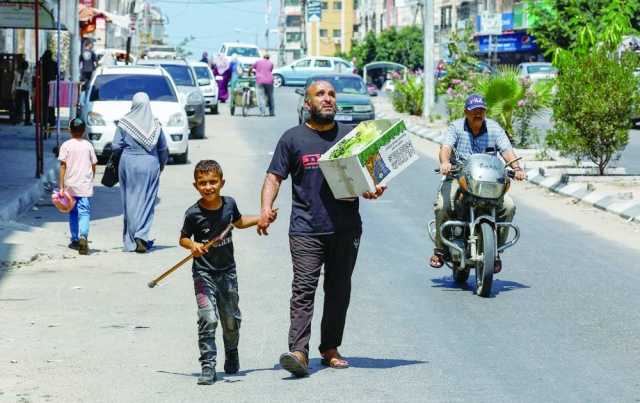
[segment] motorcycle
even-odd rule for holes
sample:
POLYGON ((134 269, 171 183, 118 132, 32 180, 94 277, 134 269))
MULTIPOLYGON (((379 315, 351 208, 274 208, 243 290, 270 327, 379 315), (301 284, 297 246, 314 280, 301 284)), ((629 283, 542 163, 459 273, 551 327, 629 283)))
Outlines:
MULTIPOLYGON (((502 198, 510 188, 511 179, 515 177, 515 172, 508 167, 522 158, 515 159, 506 164, 499 159, 495 150, 489 150, 482 154, 474 154, 466 159, 457 156, 450 175, 460 185, 456 197, 455 214, 458 219, 444 222, 439 229, 443 242, 448 248, 449 253, 444 262, 452 269, 454 281, 459 284, 467 283, 471 268, 475 270, 475 277, 476 294, 482 297, 490 297, 495 265, 499 253, 515 245, 520 237, 520 228, 511 222, 497 222, 496 211, 502 198), (497 231, 504 228, 514 231, 514 237, 501 245, 497 244, 497 231)), ((428 223, 429 234, 434 243, 436 234, 435 219, 428 223)), ((437 174, 441 171, 436 169, 437 174)))

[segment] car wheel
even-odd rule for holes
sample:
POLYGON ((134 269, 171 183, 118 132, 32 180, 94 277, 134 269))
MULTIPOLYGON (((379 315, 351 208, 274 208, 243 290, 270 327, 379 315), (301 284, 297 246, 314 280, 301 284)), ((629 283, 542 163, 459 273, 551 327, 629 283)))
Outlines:
POLYGON ((205 136, 205 122, 204 122, 198 126, 194 127, 191 131, 191 134, 193 138, 199 139, 203 139, 205 136))
POLYGON ((273 77, 273 84, 275 88, 277 88, 285 85, 284 80, 282 76, 278 74, 275 74, 273 77))
POLYGON ((219 112, 218 108, 218 104, 217 103, 211 107, 211 110, 212 114, 218 114, 219 112))
POLYGON ((188 156, 189 152, 188 147, 184 154, 180 154, 173 156, 173 159, 174 163, 179 164, 187 164, 188 162, 188 156))

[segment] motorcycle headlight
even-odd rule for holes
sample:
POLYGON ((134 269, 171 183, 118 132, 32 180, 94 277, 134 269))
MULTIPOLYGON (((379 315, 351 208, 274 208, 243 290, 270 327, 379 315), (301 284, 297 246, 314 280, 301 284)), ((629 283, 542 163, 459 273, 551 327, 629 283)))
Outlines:
POLYGON ((204 103, 204 99, 200 92, 195 91, 195 92, 190 93, 188 97, 187 98, 187 104, 194 105, 196 105, 204 103))
POLYGON ((373 106, 371 105, 354 105, 353 109, 355 113, 356 112, 372 112, 373 110, 373 106))
POLYGON ((102 115, 96 112, 89 112, 87 118, 88 124, 91 126, 104 126, 107 124, 106 123, 102 115))
POLYGON ((182 113, 176 113, 172 115, 171 116, 167 122, 167 126, 170 127, 180 127, 185 126, 185 119, 182 113))

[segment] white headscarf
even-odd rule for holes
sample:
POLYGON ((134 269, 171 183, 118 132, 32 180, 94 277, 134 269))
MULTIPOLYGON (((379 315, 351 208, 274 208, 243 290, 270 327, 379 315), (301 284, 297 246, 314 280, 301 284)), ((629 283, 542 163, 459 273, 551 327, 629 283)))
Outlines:
POLYGON ((221 53, 220 52, 216 58, 214 63, 217 69, 218 73, 219 74, 223 74, 229 67, 229 62, 225 56, 225 55, 221 53))
POLYGON ((118 123, 118 127, 129 134, 144 148, 148 151, 151 151, 158 141, 161 131, 161 127, 159 121, 154 118, 151 110, 149 96, 143 92, 138 92, 133 96, 131 109, 118 123))

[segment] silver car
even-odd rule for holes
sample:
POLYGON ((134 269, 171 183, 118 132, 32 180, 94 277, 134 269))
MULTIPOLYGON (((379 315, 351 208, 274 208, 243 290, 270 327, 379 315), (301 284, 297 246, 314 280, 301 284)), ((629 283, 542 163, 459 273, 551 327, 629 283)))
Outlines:
POLYGON ((203 94, 198 85, 195 72, 192 66, 184 59, 145 59, 138 61, 138 65, 153 65, 162 67, 170 74, 177 87, 181 101, 184 105, 187 116, 192 137, 200 139, 205 137, 205 114, 206 102, 203 94))

